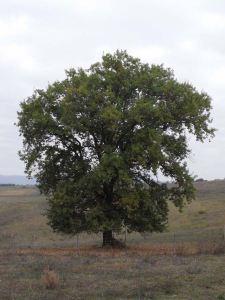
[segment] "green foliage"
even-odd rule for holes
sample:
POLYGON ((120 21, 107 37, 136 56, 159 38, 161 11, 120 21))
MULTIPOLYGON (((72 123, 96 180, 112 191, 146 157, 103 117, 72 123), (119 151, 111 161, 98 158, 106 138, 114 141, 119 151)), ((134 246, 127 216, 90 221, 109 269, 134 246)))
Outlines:
POLYGON ((185 161, 190 152, 187 143, 187 134, 192 133, 199 142, 214 135, 214 129, 210 127, 211 98, 205 93, 200 93, 189 83, 180 83, 175 79, 172 71, 161 66, 144 64, 138 59, 131 57, 124 51, 117 51, 114 55, 107 54, 102 57, 102 61, 93 65, 87 70, 82 69, 66 71, 67 79, 50 85, 44 90, 36 90, 33 95, 21 103, 21 110, 18 114, 18 124, 23 140, 23 150, 19 155, 26 165, 26 171, 29 176, 35 175, 41 191, 48 196, 49 204, 48 216, 50 224, 54 230, 73 234, 84 231, 95 232, 111 230, 120 230, 125 224, 130 231, 162 231, 167 224, 168 210, 168 200, 172 201, 177 207, 182 208, 185 200, 189 201, 194 197, 193 178, 189 173, 185 161), (159 183, 156 179, 159 172, 177 183, 171 187, 159 183))

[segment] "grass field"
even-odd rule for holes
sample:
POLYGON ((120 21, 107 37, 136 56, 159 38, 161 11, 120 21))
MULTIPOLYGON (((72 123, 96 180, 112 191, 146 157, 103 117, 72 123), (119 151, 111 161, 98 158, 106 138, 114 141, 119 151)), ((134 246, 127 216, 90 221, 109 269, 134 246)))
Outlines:
MULTIPOLYGON (((196 183, 197 193, 197 198, 180 213, 171 205, 168 230, 161 234, 147 234, 143 236, 136 234, 127 235, 127 248, 122 250, 102 250, 101 245, 101 235, 83 235, 78 238, 54 234, 46 224, 44 213, 47 205, 44 197, 40 196, 37 190, 32 187, 0 187, 0 299, 117 299, 212 299, 225 299, 225 266, 224 243, 225 208, 225 181, 202 182, 196 183), (46 289, 46 274, 50 273, 55 275, 55 287, 51 289, 46 289)), ((117 237, 124 240, 124 233, 117 237)))

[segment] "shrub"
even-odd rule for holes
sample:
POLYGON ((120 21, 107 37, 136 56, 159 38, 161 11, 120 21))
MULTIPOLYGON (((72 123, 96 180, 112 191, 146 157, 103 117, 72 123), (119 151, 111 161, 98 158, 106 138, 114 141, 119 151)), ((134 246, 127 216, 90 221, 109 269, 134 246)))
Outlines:
POLYGON ((198 214, 206 214, 206 211, 204 210, 200 210, 199 209, 198 214))
POLYGON ((57 273, 53 270, 50 270, 48 265, 47 268, 45 268, 43 272, 44 274, 42 276, 42 280, 44 284, 47 289, 54 289, 58 287, 59 285, 59 277, 57 273))

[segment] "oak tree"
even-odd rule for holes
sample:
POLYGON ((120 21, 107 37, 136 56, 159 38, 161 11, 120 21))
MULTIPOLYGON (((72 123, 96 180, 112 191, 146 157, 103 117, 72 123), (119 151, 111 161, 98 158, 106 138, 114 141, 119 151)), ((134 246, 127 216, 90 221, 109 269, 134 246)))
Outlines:
POLYGON ((160 65, 149 65, 129 55, 124 51, 117 51, 113 54, 105 54, 100 62, 95 63, 88 69, 71 69, 66 72, 66 80, 50 83, 46 89, 34 90, 34 94, 21 103, 21 109, 18 113, 18 126, 23 139, 23 149, 20 153, 21 159, 25 162, 27 175, 35 177, 41 191, 47 196, 49 207, 47 213, 50 226, 56 231, 71 234, 86 232, 103 232, 103 245, 114 243, 113 232, 122 230, 125 226, 130 231, 144 232, 163 231, 168 221, 168 204, 171 200, 177 208, 181 208, 186 201, 190 201, 194 196, 193 177, 190 175, 185 161, 190 152, 187 139, 190 134, 195 136, 197 140, 202 142, 207 138, 213 137, 215 131, 210 125, 211 98, 204 92, 199 92, 190 83, 177 81, 172 70, 160 65), (162 184, 157 179, 158 173, 174 181, 173 185, 162 184))

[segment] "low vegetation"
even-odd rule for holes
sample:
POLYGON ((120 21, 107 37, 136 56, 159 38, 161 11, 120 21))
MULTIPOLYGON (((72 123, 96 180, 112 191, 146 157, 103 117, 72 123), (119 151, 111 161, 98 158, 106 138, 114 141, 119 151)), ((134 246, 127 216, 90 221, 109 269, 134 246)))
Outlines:
MULTIPOLYGON (((47 203, 34 187, 0 187, 0 299, 24 299, 121 299, 157 299, 161 300, 172 299, 180 300, 187 299, 200 299, 204 300, 219 299, 225 299, 225 266, 224 245, 225 181, 197 182, 197 199, 184 209, 182 215, 171 206, 168 231, 160 234, 142 235, 133 233, 127 235, 127 249, 101 249, 101 235, 81 235, 77 238, 54 234, 46 224, 44 213, 47 203)), ((124 240, 126 235, 122 234, 116 238, 124 240)))

